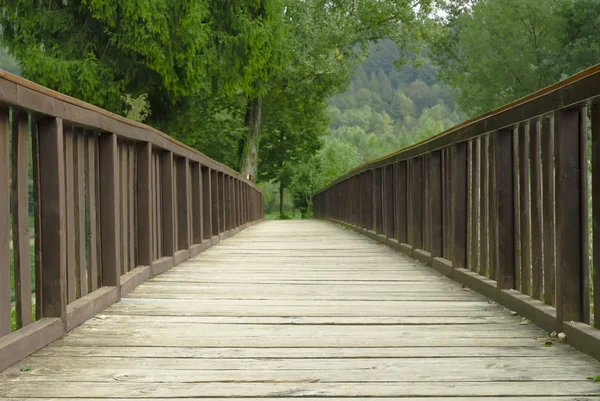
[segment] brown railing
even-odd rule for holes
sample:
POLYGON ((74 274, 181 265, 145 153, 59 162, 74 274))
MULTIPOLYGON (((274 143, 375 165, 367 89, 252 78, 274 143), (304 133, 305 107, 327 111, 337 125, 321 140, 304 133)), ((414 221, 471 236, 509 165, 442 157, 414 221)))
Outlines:
POLYGON ((161 132, 19 78, 0 70, 0 217, 0 370, 47 344, 119 299, 145 280, 172 267, 232 234, 263 218, 263 194, 250 182, 231 169, 176 141, 161 132))
POLYGON ((592 166, 600 166, 600 66, 596 66, 559 83, 499 109, 464 123, 428 140, 357 168, 339 179, 314 196, 315 216, 344 223, 434 267, 444 273, 531 319, 547 331, 565 332, 570 343, 600 359, 600 287, 600 173, 590 174, 588 158, 590 152, 592 166), (590 242, 593 246, 594 259, 590 258, 590 242), (590 214, 593 220, 592 228, 588 232, 590 214))

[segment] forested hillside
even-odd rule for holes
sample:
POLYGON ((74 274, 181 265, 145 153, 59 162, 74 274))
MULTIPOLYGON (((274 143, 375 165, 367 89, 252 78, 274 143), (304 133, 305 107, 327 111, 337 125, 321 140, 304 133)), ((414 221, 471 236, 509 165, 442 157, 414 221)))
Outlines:
POLYGON ((450 88, 438 81, 436 69, 428 63, 416 68, 408 64, 399 69, 393 62, 400 57, 398 47, 391 41, 383 41, 377 45, 372 45, 370 55, 363 65, 356 68, 353 79, 346 91, 330 99, 328 111, 331 119, 330 130, 327 140, 345 142, 354 146, 361 162, 381 156, 435 134, 459 122, 462 118, 452 98, 450 88))

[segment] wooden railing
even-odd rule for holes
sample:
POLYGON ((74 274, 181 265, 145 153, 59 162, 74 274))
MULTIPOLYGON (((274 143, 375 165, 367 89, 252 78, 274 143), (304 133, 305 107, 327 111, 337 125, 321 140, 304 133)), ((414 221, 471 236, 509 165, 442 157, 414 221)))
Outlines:
POLYGON ((600 166, 600 66, 596 66, 559 83, 506 106, 464 123, 428 140, 357 168, 334 182, 314 196, 315 216, 344 223, 434 267, 445 274, 520 313, 550 332, 565 332, 568 342, 600 359, 600 295, 600 173, 589 173, 588 153, 591 147, 591 166, 600 166), (593 259, 590 264, 590 241, 593 237, 593 259), (593 220, 592 229, 588 231, 590 213, 593 220))
POLYGON ((47 344, 116 301, 147 279, 166 270, 257 221, 263 218, 263 196, 256 186, 231 169, 176 141, 161 132, 19 78, 0 70, 0 370, 47 344), (28 209, 31 192, 34 206, 31 214, 28 209))

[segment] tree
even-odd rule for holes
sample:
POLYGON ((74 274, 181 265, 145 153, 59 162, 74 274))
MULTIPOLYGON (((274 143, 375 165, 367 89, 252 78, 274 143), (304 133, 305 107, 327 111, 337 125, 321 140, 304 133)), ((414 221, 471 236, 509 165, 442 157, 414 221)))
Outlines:
MULTIPOLYGON (((324 95, 330 95, 340 90, 349 83, 351 69, 358 65, 365 57, 371 42, 387 38, 394 41, 408 53, 420 45, 419 39, 424 33, 424 21, 430 8, 431 0, 382 0, 374 2, 370 0, 321 0, 317 1, 287 0, 285 4, 284 19, 286 26, 285 54, 287 63, 265 83, 266 93, 272 90, 284 90, 293 80, 301 82, 310 82, 316 87, 313 92, 319 91, 324 95)), ((263 96, 257 94, 253 99, 247 115, 246 123, 249 134, 257 144, 260 137, 263 96)), ((250 177, 255 176, 257 163, 252 161, 255 154, 250 150, 245 151, 243 173, 250 177)))
POLYGON ((162 104, 176 101, 199 90, 206 75, 205 68, 215 58, 209 48, 210 26, 209 11, 206 2, 197 0, 162 0, 118 1, 103 0, 63 2, 25 2, 14 0, 2 0, 3 11, 0 23, 3 31, 2 43, 17 60, 24 76, 40 84, 84 100, 117 113, 124 112, 122 94, 129 93, 135 97, 147 92, 154 117, 159 117, 162 104))
POLYGON ((448 17, 439 22, 437 34, 432 43, 432 58, 439 67, 440 79, 458 89, 458 101, 462 109, 472 116, 495 108, 533 92, 600 61, 600 53, 592 50, 600 48, 600 41, 595 34, 600 25, 596 18, 589 17, 600 12, 600 4, 594 0, 482 0, 466 6, 462 1, 447 2, 448 17))

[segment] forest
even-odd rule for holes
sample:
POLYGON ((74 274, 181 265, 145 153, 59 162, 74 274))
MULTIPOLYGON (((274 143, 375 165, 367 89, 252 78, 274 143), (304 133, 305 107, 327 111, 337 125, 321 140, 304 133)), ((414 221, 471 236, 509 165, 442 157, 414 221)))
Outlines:
POLYGON ((265 212, 276 218, 311 217, 311 194, 341 174, 366 161, 388 154, 438 133, 466 119, 498 107, 600 62, 600 0, 150 0, 47 2, 25 2, 2 0, 0 67, 38 83, 157 128, 238 171, 259 184, 265 193, 265 212))

